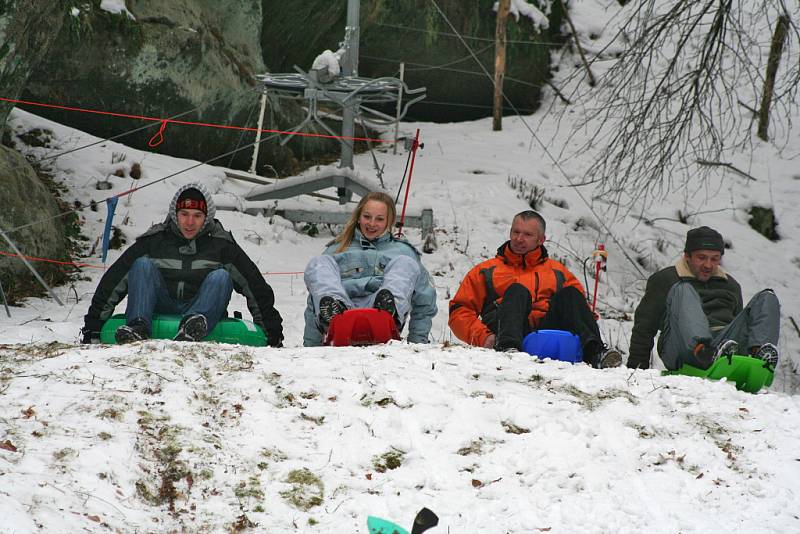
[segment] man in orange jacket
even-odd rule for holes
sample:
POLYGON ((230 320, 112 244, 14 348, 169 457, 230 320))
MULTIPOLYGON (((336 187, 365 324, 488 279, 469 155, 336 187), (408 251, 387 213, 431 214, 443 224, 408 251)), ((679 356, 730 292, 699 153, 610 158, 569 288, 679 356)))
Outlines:
POLYGON ((449 327, 458 338, 469 344, 502 351, 520 350, 523 338, 533 330, 546 329, 567 330, 579 336, 582 345, 584 361, 596 367, 616 367, 622 363, 619 351, 604 347, 596 321, 586 301, 584 289, 574 275, 561 263, 549 258, 544 246, 546 222, 537 212, 529 210, 516 214, 512 222, 509 240, 499 247, 496 257, 481 263, 471 269, 462 282, 449 307, 449 327))

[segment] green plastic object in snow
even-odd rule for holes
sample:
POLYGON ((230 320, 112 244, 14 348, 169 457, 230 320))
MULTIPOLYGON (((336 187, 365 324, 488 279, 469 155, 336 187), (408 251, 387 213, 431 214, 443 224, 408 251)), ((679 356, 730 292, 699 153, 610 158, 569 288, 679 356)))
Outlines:
POLYGON ((725 378, 730 382, 735 383, 737 389, 747 392, 754 393, 758 392, 762 387, 766 387, 772 384, 774 376, 774 370, 762 360, 754 357, 738 355, 727 357, 722 357, 716 360, 709 369, 705 370, 686 365, 674 371, 663 371, 664 375, 682 375, 699 377, 714 380, 725 378))
MULTIPOLYGON (((262 328, 251 321, 233 318, 223 318, 202 341, 215 341, 221 343, 246 345, 251 346, 267 346, 267 340, 262 328)), ((155 314, 152 319, 151 332, 151 339, 172 339, 176 336, 181 317, 179 315, 155 314)), ((101 330, 100 338, 102 343, 115 344, 115 333, 118 327, 125 324, 125 314, 116 314, 107 320, 101 330)))
POLYGON ((407 530, 393 523, 383 519, 372 516, 368 516, 367 523, 369 534, 408 534, 407 530))

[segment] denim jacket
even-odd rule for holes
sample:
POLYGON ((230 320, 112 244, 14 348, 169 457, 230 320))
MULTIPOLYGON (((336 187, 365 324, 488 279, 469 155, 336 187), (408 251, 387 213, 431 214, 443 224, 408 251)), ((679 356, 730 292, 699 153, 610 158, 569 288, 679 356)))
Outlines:
MULTIPOLYGON (((349 296, 354 297, 366 296, 377 292, 383 281, 383 273, 387 264, 396 257, 403 255, 415 260, 419 265, 421 273, 411 299, 411 308, 408 325, 408 341, 415 343, 427 343, 432 324, 432 319, 437 313, 436 293, 429 274, 420 261, 420 253, 407 241, 387 233, 373 240, 368 240, 356 229, 353 241, 344 252, 335 253, 339 243, 330 243, 322 254, 332 255, 338 264, 343 287, 349 296)), ((306 346, 322 345, 322 335, 316 327, 316 319, 312 301, 309 297, 305 315, 305 323, 304 342, 306 346)))

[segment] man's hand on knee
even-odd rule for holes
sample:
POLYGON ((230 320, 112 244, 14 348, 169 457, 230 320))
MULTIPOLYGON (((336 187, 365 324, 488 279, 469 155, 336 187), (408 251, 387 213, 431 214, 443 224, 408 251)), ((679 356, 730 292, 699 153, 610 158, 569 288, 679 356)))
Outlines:
POLYGON ((490 334, 486 339, 483 344, 482 346, 485 348, 493 349, 495 345, 496 339, 496 335, 494 334, 490 334))

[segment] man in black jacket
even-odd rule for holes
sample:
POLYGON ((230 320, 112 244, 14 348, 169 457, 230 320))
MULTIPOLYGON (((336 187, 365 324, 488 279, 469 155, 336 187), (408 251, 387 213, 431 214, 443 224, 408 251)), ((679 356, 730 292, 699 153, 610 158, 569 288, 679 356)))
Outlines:
POLYGON ((274 306, 274 294, 256 266, 214 216, 215 208, 211 196, 202 184, 186 184, 178 190, 170 203, 168 216, 164 223, 155 225, 142 235, 108 270, 101 279, 86 316, 82 331, 84 343, 99 342, 99 333, 103 324, 113 313, 115 306, 127 295, 126 324, 119 327, 114 335, 119 344, 150 338, 152 313, 178 314, 182 316, 176 340, 198 341, 204 338, 225 314, 233 289, 245 296, 253 321, 264 327, 269 345, 281 347, 283 337, 282 318, 274 306))
POLYGON ((666 368, 673 371, 686 363, 706 370, 719 356, 745 352, 762 359, 774 368, 777 363, 780 309, 778 300, 774 292, 768 289, 758 292, 744 308, 740 284, 719 266, 725 249, 721 234, 706 226, 690 230, 687 234, 684 253, 675 265, 658 271, 648 279, 644 296, 636 310, 631 338, 628 367, 649 368, 654 335, 661 331, 658 341, 658 352, 666 368))

